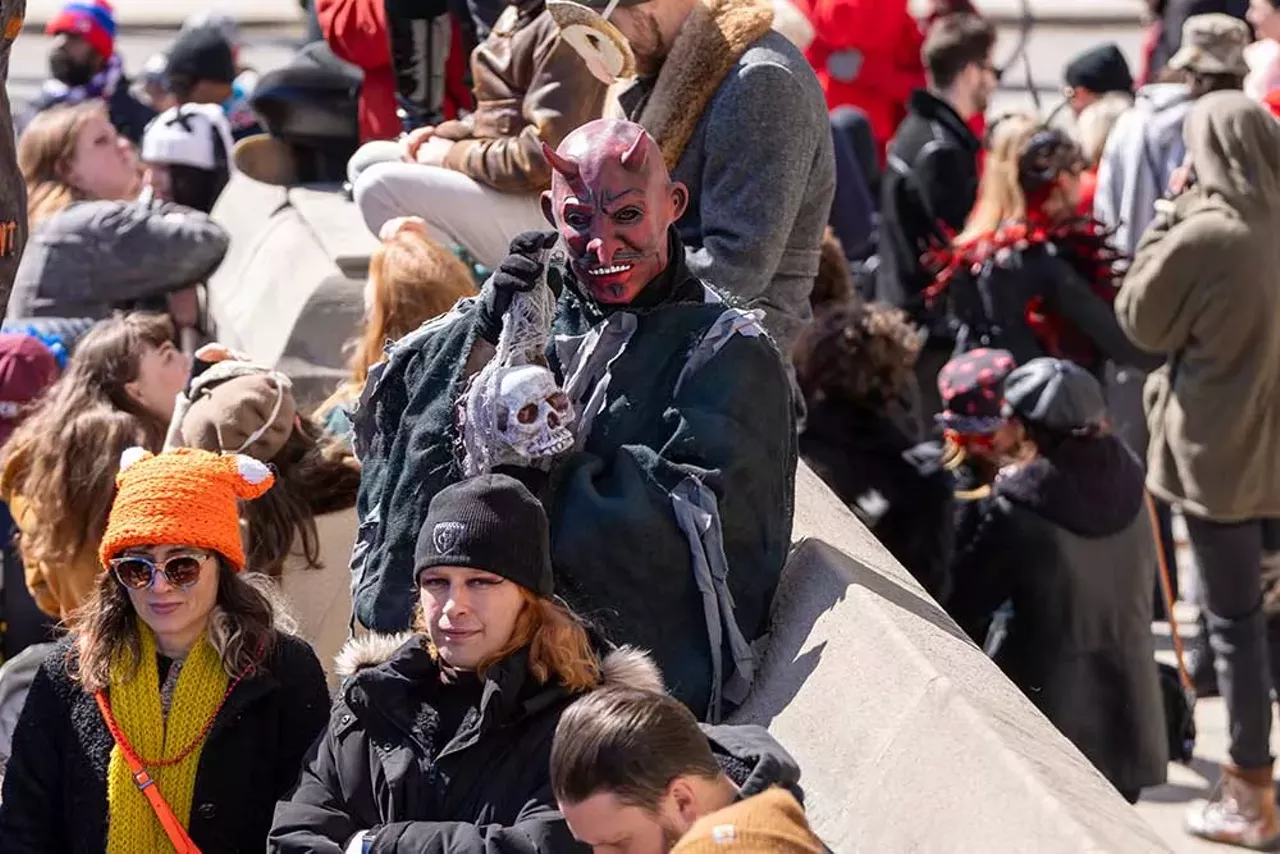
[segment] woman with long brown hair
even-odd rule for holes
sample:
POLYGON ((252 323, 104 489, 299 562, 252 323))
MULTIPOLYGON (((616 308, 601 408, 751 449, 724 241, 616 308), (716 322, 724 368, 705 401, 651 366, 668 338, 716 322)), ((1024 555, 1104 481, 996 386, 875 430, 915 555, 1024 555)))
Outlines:
POLYGON ((995 121, 989 133, 989 150, 977 200, 965 226, 949 248, 931 259, 940 274, 925 294, 932 300, 947 299, 949 311, 959 324, 957 351, 985 348, 1008 349, 1019 364, 1044 356, 1068 359, 1100 376, 1108 360, 1127 365, 1149 366, 1160 361, 1134 347, 1120 328, 1111 305, 1115 295, 1118 255, 1094 222, 1078 214, 1081 171, 1086 167, 1078 145, 1060 130, 1043 126, 1034 116, 1013 114, 995 121))
POLYGON ((204 281, 221 262, 229 244, 225 231, 206 215, 179 205, 143 200, 143 173, 132 144, 117 133, 100 102, 53 108, 37 115, 19 139, 17 157, 28 195, 28 218, 32 231, 18 270, 6 316, 10 320, 41 316, 104 318, 117 309, 166 308, 166 296, 204 281))
POLYGON ((450 310, 458 300, 478 293, 468 267, 450 251, 430 238, 422 221, 414 216, 391 221, 383 228, 383 240, 371 255, 365 293, 365 318, 350 361, 351 377, 321 406, 316 415, 334 435, 347 436, 351 429, 346 408, 360 397, 371 367, 382 361, 387 343, 399 339, 424 323, 450 310))
POLYGON ((258 498, 272 486, 271 470, 252 458, 184 448, 156 455, 136 447, 122 455, 118 487, 98 553, 103 568, 90 599, 70 620, 71 633, 40 666, 20 719, 0 803, 0 834, 5 852, 249 851, 262 848, 275 803, 295 782, 303 756, 327 720, 328 694, 315 653, 282 625, 267 582, 247 578, 237 502, 258 498))
POLYGON ((134 313, 101 321, 79 341, 67 369, 0 451, 0 497, 8 503, 21 536, 19 544, 30 590, 40 608, 53 617, 64 618, 85 602, 100 571, 96 556, 114 493, 115 465, 124 449, 137 445, 159 452, 176 398, 187 381, 190 361, 173 346, 174 326, 162 315, 134 313))
POLYGON ((485 475, 447 487, 434 497, 418 540, 415 568, 419 593, 417 634, 355 641, 344 664, 353 672, 333 710, 331 724, 290 799, 278 806, 267 850, 275 852, 402 850, 557 852, 575 850, 576 843, 558 812, 549 782, 549 751, 559 717, 575 697, 612 681, 661 691, 657 668, 643 656, 627 649, 605 653, 574 614, 554 598, 548 522, 542 507, 523 485, 506 475, 485 475))

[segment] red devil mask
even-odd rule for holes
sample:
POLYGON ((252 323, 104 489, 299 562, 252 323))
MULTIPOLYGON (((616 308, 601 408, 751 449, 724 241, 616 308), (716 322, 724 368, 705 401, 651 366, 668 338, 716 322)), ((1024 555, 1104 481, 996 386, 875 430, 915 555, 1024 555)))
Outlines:
POLYGON ((576 278, 594 299, 603 304, 629 304, 647 285, 661 274, 668 264, 669 228, 687 207, 688 195, 684 185, 671 180, 658 144, 639 125, 622 120, 602 119, 583 125, 568 136, 555 152, 543 143, 543 151, 553 170, 551 190, 542 194, 543 215, 557 228, 570 255, 570 266, 576 278))

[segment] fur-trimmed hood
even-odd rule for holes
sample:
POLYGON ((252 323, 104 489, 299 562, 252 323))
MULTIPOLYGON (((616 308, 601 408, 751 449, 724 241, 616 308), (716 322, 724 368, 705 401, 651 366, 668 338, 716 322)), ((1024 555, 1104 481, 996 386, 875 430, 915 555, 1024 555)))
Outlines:
MULTIPOLYGON (((668 168, 674 170, 711 98, 748 48, 772 29, 773 5, 762 0, 697 0, 663 63, 646 103, 636 120, 658 141, 668 168)), ((627 102, 640 93, 631 89, 645 85, 628 83, 621 84, 611 92, 605 108, 606 115, 624 117, 627 102)))
POLYGON ((1136 457, 1116 436, 1107 436, 1094 439, 1069 439, 1049 456, 1041 456, 1022 468, 1001 475, 995 482, 995 494, 1040 516, 1082 537, 1093 538, 1110 536, 1129 527, 1143 508, 1144 482, 1142 466, 1136 457))
MULTIPOLYGON (((412 632, 404 632, 390 635, 373 633, 349 640, 335 658, 335 673, 344 681, 362 671, 381 666, 392 660, 405 646, 420 636, 412 632)), ((601 664, 602 685, 616 685, 665 693, 663 678, 656 664, 645 651, 629 646, 621 646, 603 652, 601 664)))

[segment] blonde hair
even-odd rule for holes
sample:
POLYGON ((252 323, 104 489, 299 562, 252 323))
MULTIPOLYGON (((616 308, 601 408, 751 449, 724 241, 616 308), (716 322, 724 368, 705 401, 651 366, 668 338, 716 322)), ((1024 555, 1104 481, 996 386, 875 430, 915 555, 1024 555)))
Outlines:
POLYGON ((67 180, 67 175, 81 131, 95 117, 107 118, 106 106, 99 100, 67 106, 58 106, 37 114, 22 134, 18 142, 17 157, 19 168, 26 186, 28 201, 27 209, 29 224, 34 227, 42 220, 60 212, 74 202, 85 199, 85 195, 67 180))
POLYGON ((1085 161, 1092 167, 1096 167, 1100 161, 1108 138, 1120 116, 1133 106, 1133 97, 1126 92, 1108 92, 1082 110, 1077 120, 1077 133, 1085 161))
POLYGON ((1039 121, 1031 115, 1015 113, 996 120, 989 133, 988 152, 976 202, 963 230, 954 240, 954 244, 962 247, 975 243, 997 229, 1004 221, 1024 219, 1027 214, 1027 201, 1019 181, 1019 160, 1023 150, 1040 127, 1039 121))
MULTIPOLYGON (((573 693, 581 693, 596 687, 601 683, 601 666, 583 621, 566 606, 557 600, 541 597, 523 587, 519 587, 523 602, 510 639, 504 646, 476 666, 476 673, 482 677, 487 670, 525 647, 529 647, 528 668, 536 683, 543 685, 554 680, 573 693)), ((415 611, 414 629, 423 635, 425 646, 438 662, 438 652, 431 640, 420 602, 415 611)))
POLYGON ((426 322, 448 311, 460 298, 477 294, 470 270, 454 253, 417 231, 405 229, 377 247, 370 258, 369 277, 372 299, 360 333, 354 342, 354 352, 350 362, 351 377, 319 409, 316 417, 321 418, 330 410, 357 398, 363 389, 370 368, 382 360, 386 342, 397 340, 426 322))

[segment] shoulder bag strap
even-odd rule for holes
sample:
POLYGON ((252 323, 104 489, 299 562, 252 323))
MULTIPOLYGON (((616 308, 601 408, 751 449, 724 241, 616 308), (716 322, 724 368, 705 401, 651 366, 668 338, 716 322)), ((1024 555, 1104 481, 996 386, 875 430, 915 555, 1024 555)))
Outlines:
POLYGON ((108 705, 105 692, 100 690, 94 693, 95 700, 128 767, 139 790, 144 794, 177 854, 202 854, 194 843, 151 777, 142 764, 125 737, 118 731, 108 705))
POLYGON ((1165 553, 1163 541, 1160 532, 1160 525, 1154 502, 1149 492, 1144 491, 1144 498, 1152 525, 1152 535, 1155 540, 1160 584, 1163 594, 1171 636, 1176 658, 1179 675, 1184 689, 1194 695, 1194 686, 1186 666, 1184 656, 1184 648, 1180 635, 1175 614, 1175 603, 1168 565, 1168 557, 1165 553))

